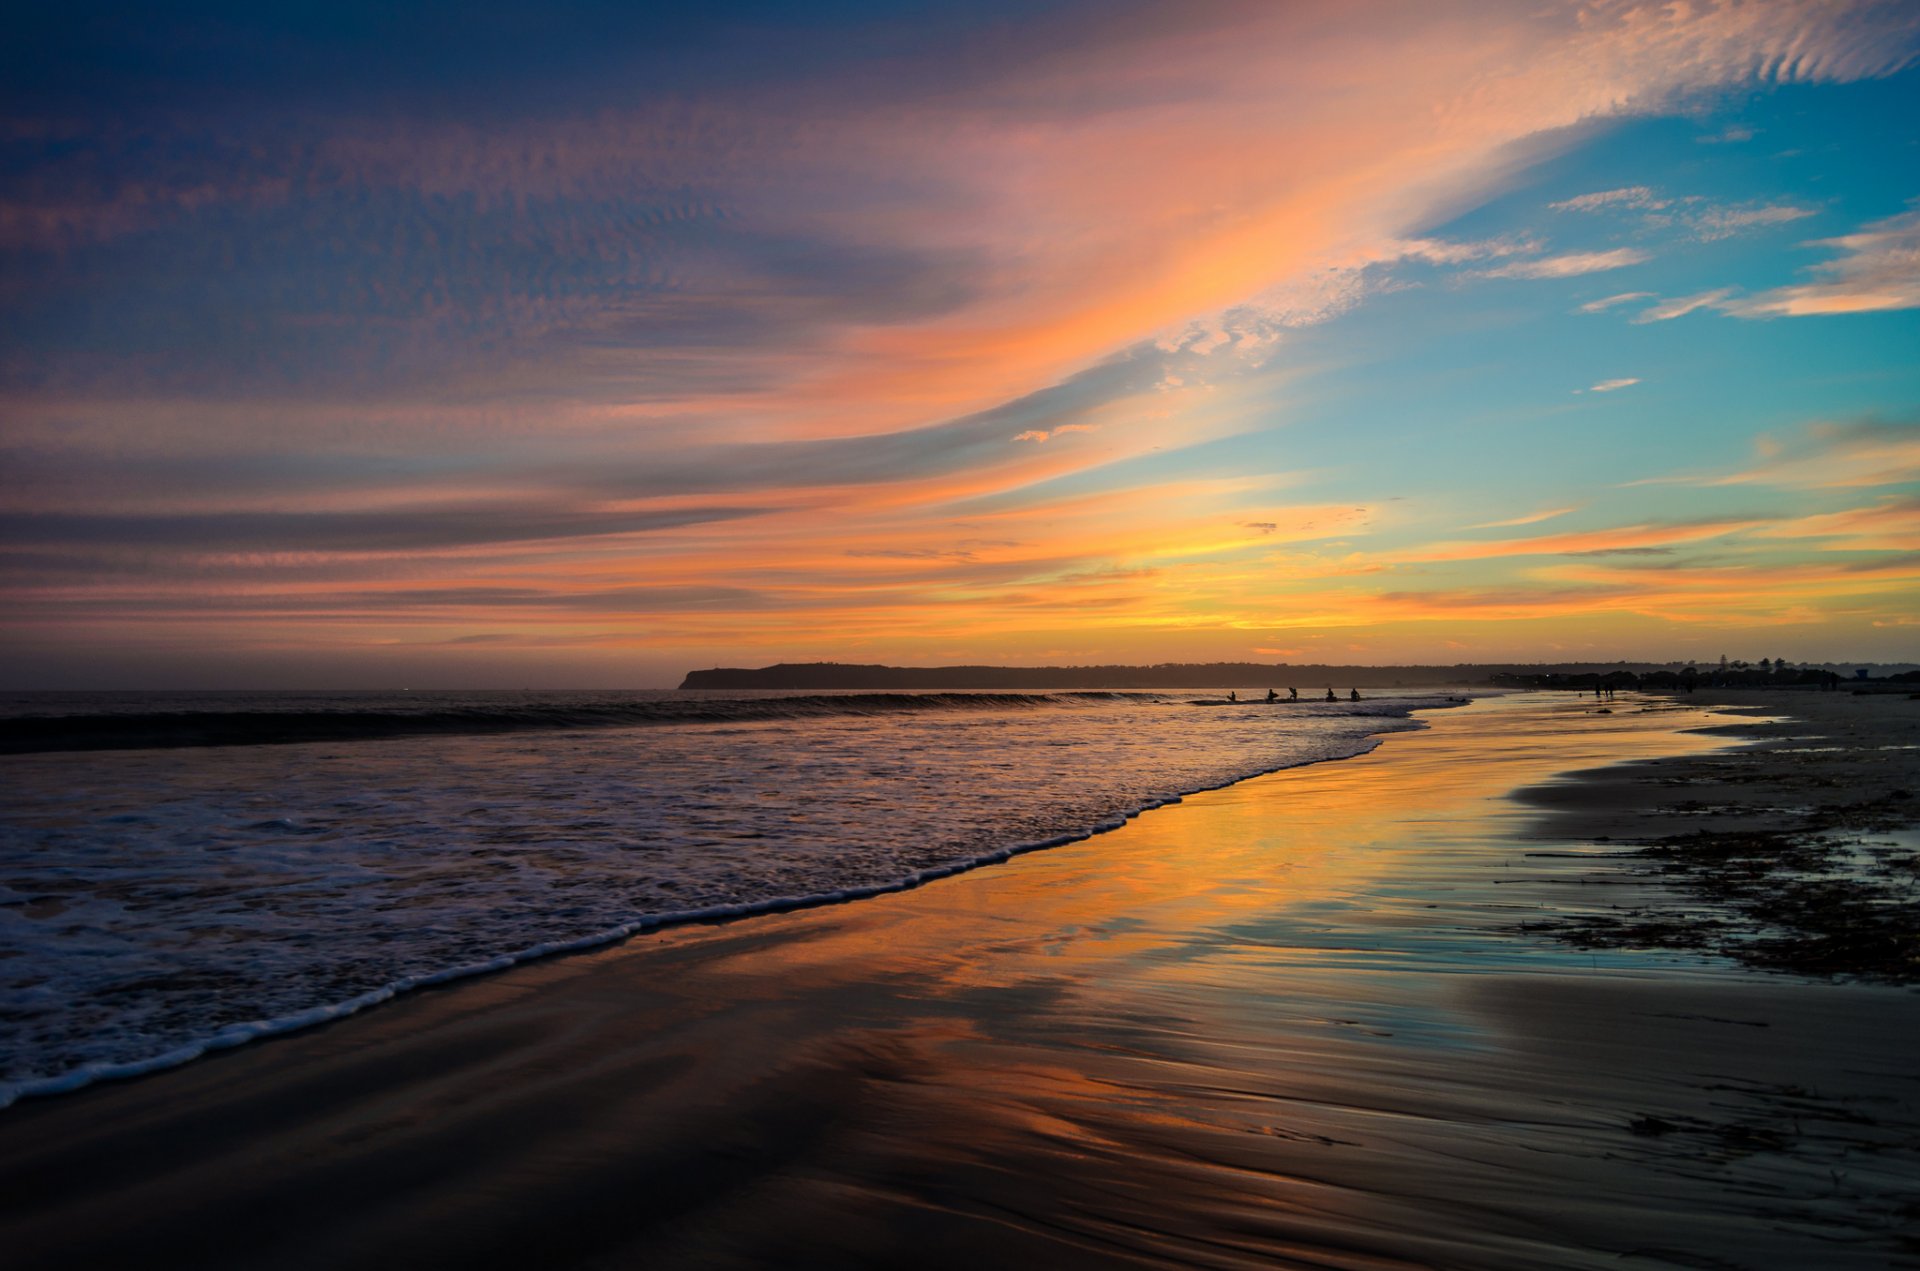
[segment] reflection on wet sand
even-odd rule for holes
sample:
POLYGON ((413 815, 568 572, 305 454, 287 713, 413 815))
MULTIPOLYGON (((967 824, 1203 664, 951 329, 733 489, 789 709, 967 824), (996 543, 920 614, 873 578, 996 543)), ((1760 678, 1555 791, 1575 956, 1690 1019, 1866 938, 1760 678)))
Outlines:
POLYGON ((1 1234, 26 1265, 192 1262, 199 1266, 1160 1265, 1573 1267, 1885 1265, 1914 1165, 1913 997, 1889 990, 1810 986, 1622 952, 1592 954, 1512 935, 1516 921, 1545 907, 1601 903, 1632 881, 1574 860, 1531 858, 1514 789, 1575 769, 1727 744, 1676 730, 1703 721, 1689 710, 1596 715, 1570 703, 1521 697, 1435 715, 1431 732, 1393 738, 1371 756, 1282 773, 1144 816, 1121 831, 905 894, 836 908, 676 932, 422 996, 363 1018, 134 1084, 21 1107, 0 1122, 1 1234))

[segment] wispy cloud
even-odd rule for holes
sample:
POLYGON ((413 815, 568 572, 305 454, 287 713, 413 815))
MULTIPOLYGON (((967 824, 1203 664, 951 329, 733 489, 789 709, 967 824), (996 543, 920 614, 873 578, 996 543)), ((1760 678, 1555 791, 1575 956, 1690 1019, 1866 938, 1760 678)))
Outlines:
POLYGON ((1578 509, 1570 506, 1542 511, 1507 519, 1480 523, 1464 527, 1470 529, 1489 529, 1519 527, 1538 523, 1566 515, 1578 509))
POLYGON ((1671 200, 1659 197, 1651 187, 1641 185, 1619 188, 1585 194, 1549 205, 1550 210, 1562 212, 1591 212, 1614 209, 1633 209, 1637 210, 1664 209, 1672 206, 1671 200))
POLYGON ((1044 443, 1054 437, 1069 434, 1091 432, 1096 430, 1098 426, 1091 424, 1069 424, 1058 425, 1051 429, 1031 429, 1023 431, 1013 437, 1013 441, 1044 443))
POLYGON ((1618 305, 1652 297, 1655 293, 1647 291, 1633 291, 1614 295, 1588 302, 1580 306, 1578 311, 1584 313, 1597 313, 1618 305))
POLYGON ((1595 393, 1606 393, 1633 386, 1643 382, 1638 378, 1615 378, 1598 382, 1590 386, 1587 391, 1595 393))
POLYGON ((1653 259, 1651 253, 1637 248, 1618 248, 1601 251, 1574 252, 1531 260, 1516 261, 1479 272, 1479 276, 1496 278, 1545 279, 1570 277, 1616 269, 1641 264, 1653 259))
POLYGON ((1422 261, 1435 264, 1459 264, 1482 259, 1504 257, 1538 251, 1538 245, 1532 240, 1518 235, 1493 239, 1469 241, 1451 241, 1436 239, 1420 239, 1394 244, 1391 250, 1396 258, 1422 261))
MULTIPOLYGON (((1818 280, 1743 295, 1737 288, 1725 287, 1663 301, 1636 314, 1635 323, 1663 322, 1707 308, 1745 319, 1842 314, 1920 308, 1920 209, 1873 222, 1855 233, 1806 244, 1841 251, 1839 258, 1811 267, 1818 280)), ((1813 214, 1805 209, 1775 206, 1722 212, 1719 224, 1730 234, 1748 225, 1782 223, 1813 214)))
POLYGON ((1485 542, 1443 542, 1409 551, 1409 558, 1427 561, 1467 561, 1522 556, 1565 555, 1587 555, 1688 544, 1740 532, 1767 523, 1763 518, 1741 517, 1678 522, 1648 523, 1612 528, 1485 542))
POLYGON ((1856 552, 1920 552, 1920 498, 1886 498, 1874 504, 1790 519, 1755 532, 1759 538, 1822 539, 1825 550, 1856 552))
POLYGON ((1842 314, 1920 308, 1920 210, 1913 210, 1869 224, 1854 233, 1808 244, 1842 252, 1839 258, 1811 267, 1818 281, 1768 290, 1728 302, 1722 307, 1733 316, 1748 318, 1842 314))
POLYGON ((1715 242, 1752 230, 1788 223, 1815 215, 1816 209, 1781 203, 1759 203, 1725 204, 1711 202, 1697 195, 1666 196, 1649 186, 1640 185, 1590 193, 1550 204, 1548 209, 1559 212, 1632 214, 1646 231, 1677 230, 1695 242, 1715 242))
POLYGON ((1750 229, 1791 223, 1818 214, 1815 209, 1786 204, 1707 207, 1690 216, 1688 222, 1694 238, 1699 241, 1716 241, 1734 236, 1750 229))
POLYGON ((1664 301, 1646 309, 1632 319, 1635 324, 1645 324, 1676 319, 1704 308, 1719 307, 1737 291, 1733 288, 1721 288, 1664 301))
POLYGON ((1754 444, 1756 462, 1731 472, 1678 474, 1645 478, 1627 484, 1636 486, 1671 485, 1710 487, 1751 485, 1787 489, 1827 490, 1892 486, 1920 480, 1920 423, 1867 421, 1855 423, 1818 423, 1786 437, 1762 436, 1754 444))

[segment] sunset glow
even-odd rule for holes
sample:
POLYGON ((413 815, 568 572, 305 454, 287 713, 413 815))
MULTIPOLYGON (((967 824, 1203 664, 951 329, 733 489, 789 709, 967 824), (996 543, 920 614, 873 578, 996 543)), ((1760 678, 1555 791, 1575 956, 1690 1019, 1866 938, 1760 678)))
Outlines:
POLYGON ((1920 10, 1904 3, 1264 4, 738 7, 708 18, 636 7, 267 13, 223 6, 36 29, 6 56, 0 574, 15 686, 669 685, 688 667, 781 661, 1076 663, 1236 660, 1363 662, 1912 656, 1920 571, 1920 10))

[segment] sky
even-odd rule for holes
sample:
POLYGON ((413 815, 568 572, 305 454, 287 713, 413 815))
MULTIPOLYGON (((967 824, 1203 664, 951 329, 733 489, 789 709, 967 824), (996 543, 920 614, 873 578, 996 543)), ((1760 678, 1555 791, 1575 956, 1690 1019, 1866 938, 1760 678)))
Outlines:
POLYGON ((651 687, 696 667, 796 661, 1046 664, 1183 661, 1404 662, 1920 658, 1920 5, 1813 0, 1554 3, 1186 2, 557 4, 41 5, 0 52, 0 665, 4 687, 651 687))

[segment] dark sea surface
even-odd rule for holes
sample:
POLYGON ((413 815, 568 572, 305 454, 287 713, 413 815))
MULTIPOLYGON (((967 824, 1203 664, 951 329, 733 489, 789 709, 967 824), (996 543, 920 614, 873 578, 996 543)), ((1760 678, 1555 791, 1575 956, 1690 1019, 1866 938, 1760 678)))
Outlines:
POLYGON ((748 693, 628 692, 13 694, 0 702, 0 1102, 181 1062, 207 1050, 350 1013, 404 990, 671 923, 843 900, 906 886, 1110 828, 1145 809, 1271 770, 1364 753, 1445 693, 1414 693, 1359 702, 1229 703, 1198 693, 748 693))

